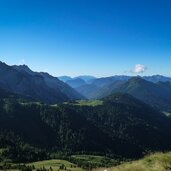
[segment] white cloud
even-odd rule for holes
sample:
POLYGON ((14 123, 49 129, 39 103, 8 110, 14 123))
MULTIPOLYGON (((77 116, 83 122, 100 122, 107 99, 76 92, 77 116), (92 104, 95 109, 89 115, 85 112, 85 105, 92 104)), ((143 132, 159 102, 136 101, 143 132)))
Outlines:
POLYGON ((144 65, 140 64, 136 64, 132 70, 133 73, 137 74, 144 73, 147 69, 148 68, 144 65))

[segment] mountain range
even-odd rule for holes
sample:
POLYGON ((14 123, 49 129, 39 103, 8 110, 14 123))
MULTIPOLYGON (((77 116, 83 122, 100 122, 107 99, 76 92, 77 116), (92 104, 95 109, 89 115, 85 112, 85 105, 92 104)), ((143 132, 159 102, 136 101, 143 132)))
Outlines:
POLYGON ((142 77, 138 76, 137 77, 123 76, 116 76, 100 78, 93 79, 91 83, 87 83, 80 85, 78 85, 76 80, 72 78, 72 84, 70 84, 71 88, 74 83, 74 89, 88 99, 100 99, 113 93, 121 92, 130 94, 140 100, 141 100, 146 103, 151 105, 153 107, 162 111, 171 111, 171 78, 159 75, 155 75, 153 76, 146 76, 142 77))
POLYGON ((61 76, 57 78, 64 82, 66 82, 70 80, 82 79, 82 80, 86 82, 84 83, 89 83, 93 80, 97 78, 96 77, 88 75, 79 75, 81 76, 73 77, 73 78, 69 76, 61 76))
MULTIPOLYGON (((159 110, 167 111, 171 111, 171 86, 169 87, 170 84, 166 83, 168 82, 165 82, 153 83, 145 80, 139 77, 133 77, 126 82, 120 85, 113 89, 111 93, 119 92, 131 94, 131 95, 144 102, 159 110), (167 88, 163 85, 168 85, 167 88)), ((104 93, 103 96, 106 96, 104 93)))
POLYGON ((45 103, 57 103, 72 100, 80 99, 84 99, 85 98, 76 91, 65 83, 61 81, 57 78, 52 76, 47 73, 39 72, 34 72, 28 68, 29 67, 25 65, 13 66, 8 66, 7 64, 0 62, 0 87, 10 92, 16 93, 21 95, 28 96, 35 99, 36 100, 41 101, 45 103))
POLYGON ((61 77, 60 78, 54 77, 47 73, 41 72, 35 72, 30 69, 27 65, 16 65, 10 66, 4 63, 0 62, 0 88, 1 88, 9 92, 18 94, 24 96, 24 97, 51 104, 60 103, 72 100, 91 99, 100 99, 110 95, 111 94, 120 92, 129 94, 142 101, 150 105, 158 110, 162 111, 171 112, 171 78, 159 75, 149 76, 140 77, 140 76, 135 77, 125 76, 124 75, 98 78, 91 76, 80 76, 72 78, 67 76, 61 77))
POLYGON ((50 154, 88 154, 109 155, 115 158, 122 159, 130 159, 137 158, 154 151, 162 151, 171 150, 171 119, 169 115, 171 112, 171 85, 170 78, 161 76, 143 77, 116 76, 104 78, 97 78, 89 76, 83 76, 75 78, 69 78, 65 77, 65 82, 44 72, 35 72, 25 65, 16 65, 10 66, 1 62, 0 65, 0 151, 0 160, 5 160, 9 159, 18 162, 27 162, 48 159, 50 154))
MULTIPOLYGON (((68 76, 64 76, 58 77, 60 80, 66 83, 70 84, 70 82, 71 80, 74 86, 73 88, 78 88, 83 85, 84 86, 90 84, 96 85, 98 87, 102 87, 107 86, 115 82, 116 81, 126 81, 132 77, 133 76, 119 75, 114 75, 116 76, 105 77, 97 78, 93 76, 81 76, 73 77, 73 78, 68 76), (82 79, 82 85, 79 84, 80 83, 76 81, 81 81, 82 79), (76 79, 80 78, 79 79, 79 80, 76 79)), ((160 82, 158 81, 165 82, 171 82, 171 77, 168 77, 160 75, 154 75, 150 76, 143 76, 142 78, 148 81, 155 83, 160 82)), ((72 87, 72 83, 70 86, 72 87)))

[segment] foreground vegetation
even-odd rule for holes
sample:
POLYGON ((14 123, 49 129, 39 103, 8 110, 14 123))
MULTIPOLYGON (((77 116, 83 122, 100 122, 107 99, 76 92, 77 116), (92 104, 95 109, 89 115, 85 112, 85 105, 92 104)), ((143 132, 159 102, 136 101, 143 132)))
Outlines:
POLYGON ((43 168, 47 170, 60 171, 58 170, 74 171, 82 171, 84 170, 80 167, 79 167, 75 164, 65 160, 53 159, 52 160, 48 160, 36 162, 30 163, 26 166, 30 166, 34 165, 35 169, 37 170, 41 170, 41 168, 43 168))
MULTIPOLYGON (((20 164, 12 163, 8 161, 0 163, 0 170, 13 171, 20 171, 18 170, 25 171, 91 171, 89 170, 98 171, 102 171, 106 170, 111 171, 170 171, 171 169, 171 152, 167 152, 169 153, 157 153, 150 155, 146 156, 142 159, 135 161, 128 162, 124 162, 121 164, 117 166, 111 167, 110 165, 114 160, 102 156, 82 155, 77 155, 69 156, 72 158, 73 162, 67 161, 70 159, 66 160, 52 159, 29 163, 25 164, 21 163, 20 164)), ((113 163, 114 166, 117 163, 113 163)))
POLYGON ((25 164, 21 163, 17 163, 3 162, 0 163, 0 170, 13 171, 20 171, 18 170, 25 171, 83 171, 83 169, 72 163, 68 161, 64 160, 50 159, 52 160, 47 160, 35 162, 25 164))
MULTIPOLYGON (((147 156, 140 160, 136 161, 128 162, 129 163, 124 163, 118 166, 109 168, 108 170, 113 171, 171 171, 171 152, 167 153, 156 153, 152 155, 147 156)), ((98 168, 100 169, 96 169, 93 171, 102 171, 105 169, 103 168, 98 168)))
POLYGON ((38 171, 76 171, 91 170, 95 168, 104 167, 110 167, 114 165, 118 165, 118 161, 104 156, 84 155, 73 155, 71 156, 64 156, 62 157, 66 159, 52 159, 39 161, 35 162, 25 163, 15 163, 10 160, 2 161, 0 163, 0 170, 11 170, 16 171, 14 170, 31 171, 33 170, 38 171))

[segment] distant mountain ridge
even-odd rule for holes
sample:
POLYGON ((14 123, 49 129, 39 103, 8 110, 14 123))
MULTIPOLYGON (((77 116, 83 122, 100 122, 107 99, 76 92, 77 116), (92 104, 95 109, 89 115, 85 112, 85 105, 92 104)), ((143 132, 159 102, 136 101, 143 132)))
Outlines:
POLYGON ((170 83, 171 81, 171 77, 168 77, 160 75, 155 75, 151 76, 147 76, 141 77, 144 79, 148 81, 156 83, 160 81, 165 82, 169 81, 170 83))
POLYGON ((167 91, 167 90, 162 88, 156 84, 152 82, 147 81, 139 77, 134 77, 130 79, 125 83, 119 86, 118 88, 114 89, 112 93, 117 92, 127 93, 145 102, 146 103, 151 105, 156 108, 161 109, 171 109, 171 92, 167 91))
POLYGON ((12 66, 8 66, 7 64, 0 62, 0 78, 1 76, 0 83, 0 87, 8 91, 23 95, 29 96, 40 101, 47 103, 55 103, 67 101, 70 100, 83 99, 85 98, 68 85, 64 83, 57 78, 49 75, 50 74, 45 73, 33 72, 29 67, 25 65, 21 65, 17 66, 17 65, 12 66))
POLYGON ((119 76, 107 77, 95 79, 93 81, 91 84, 85 84, 75 88, 78 92, 84 96, 89 99, 100 99, 113 93, 121 92, 130 94, 137 98, 154 107, 160 110, 162 110, 171 111, 171 78, 158 75, 153 75, 155 76, 147 76, 143 77, 137 76, 138 77, 123 76, 119 76))
POLYGON ((140 77, 133 77, 126 81, 122 81, 124 82, 118 81, 116 82, 107 87, 104 87, 100 89, 95 93, 97 94, 91 94, 94 96, 90 98, 99 99, 105 97, 113 93, 125 93, 129 94, 146 103, 159 110, 164 111, 170 111, 171 109, 171 83, 169 82, 162 82, 154 83, 146 80, 140 77))
MULTIPOLYGON (((120 75, 116 75, 114 76, 108 77, 96 78, 92 79, 87 82, 84 83, 84 81, 78 80, 74 78, 70 78, 70 80, 65 81, 66 83, 72 87, 78 92, 84 96, 89 99, 94 99, 102 97, 104 97, 104 95, 110 95, 115 88, 121 84, 129 80, 133 76, 120 75)), ((171 82, 171 77, 168 77, 160 75, 155 75, 151 76, 145 76, 141 77, 143 79, 150 82, 158 84, 156 83, 160 82, 171 82)), ((75 78, 82 78, 80 77, 79 76, 75 78)), ((137 76, 139 77, 141 76, 137 76)))
POLYGON ((139 77, 134 77, 122 75, 117 75, 109 77, 98 78, 91 76, 86 75, 80 76, 73 78, 67 76, 59 77, 59 79, 48 74, 43 72, 35 72, 30 69, 27 65, 18 65, 9 66, 1 62, 0 65, 0 74, 1 78, 0 83, 0 87, 14 93, 29 96, 40 101, 47 103, 57 103, 72 100, 89 98, 87 99, 99 99, 109 95, 116 92, 121 92, 130 94, 139 99, 147 103, 149 103, 156 108, 157 106, 161 109, 165 109, 170 110, 171 96, 171 78, 160 75, 147 76, 139 77), (63 78, 63 81, 58 80, 63 78))
POLYGON ((79 78, 80 79, 81 79, 87 83, 91 82, 92 80, 96 79, 96 77, 88 75, 79 75, 81 76, 73 77, 73 78, 69 76, 62 76, 58 77, 58 79, 64 82, 66 82, 71 80, 75 80, 79 78))
POLYGON ((62 77, 58 77, 58 79, 64 82, 71 80, 73 79, 69 76, 60 76, 62 77))
MULTIPOLYGON (((115 75, 113 76, 105 77, 101 77, 97 78, 93 76, 81 76, 73 77, 73 78, 69 76, 64 76, 58 77, 61 81, 65 82, 71 80, 75 80, 73 79, 79 78, 83 80, 87 83, 87 82, 91 84, 91 83, 96 84, 101 87, 107 84, 109 84, 115 81, 121 80, 125 80, 126 81, 132 77, 134 76, 120 75, 115 75)), ((164 82, 168 81, 171 82, 171 77, 164 76, 160 75, 154 75, 150 76, 142 76, 142 78, 148 81, 156 83, 160 81, 164 82)), ((139 77, 141 77, 140 75, 139 77)))
POLYGON ((73 88, 76 88, 86 84, 86 83, 83 79, 79 78, 76 78, 69 80, 65 82, 67 84, 73 88))
POLYGON ((91 83, 95 78, 96 80, 96 77, 88 75, 81 75, 74 78, 79 78, 83 80, 87 83, 91 83))

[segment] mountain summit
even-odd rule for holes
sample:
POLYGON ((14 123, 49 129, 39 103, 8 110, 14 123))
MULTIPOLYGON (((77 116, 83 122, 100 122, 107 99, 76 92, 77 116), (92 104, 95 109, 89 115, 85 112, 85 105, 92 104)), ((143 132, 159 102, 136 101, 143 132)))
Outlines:
POLYGON ((131 95, 156 108, 162 110, 170 110, 171 108, 171 92, 170 92, 158 85, 154 83, 147 81, 140 77, 132 77, 126 82, 120 85, 118 88, 114 89, 113 93, 115 92, 119 92, 131 94, 131 95))

